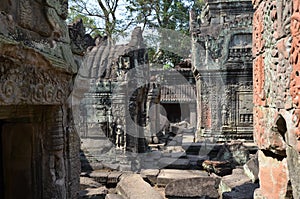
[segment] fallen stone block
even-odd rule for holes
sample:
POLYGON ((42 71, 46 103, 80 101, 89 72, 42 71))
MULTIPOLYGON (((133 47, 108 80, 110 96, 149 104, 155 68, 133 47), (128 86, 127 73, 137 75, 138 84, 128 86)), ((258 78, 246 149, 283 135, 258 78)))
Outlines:
POLYGON ((227 161, 217 161, 205 160, 202 164, 203 168, 207 171, 211 173, 214 173, 220 176, 223 176, 228 175, 232 173, 232 167, 231 162, 227 161))
POLYGON ((107 178, 109 174, 109 172, 105 171, 93 171, 93 172, 89 174, 89 177, 93 178, 96 182, 103 184, 106 184, 107 182, 107 178))
POLYGON ((234 169, 232 173, 232 175, 229 175, 222 177, 219 187, 219 191, 220 195, 224 193, 225 192, 231 192, 233 188, 240 186, 247 183, 251 183, 251 179, 247 176, 244 173, 243 169, 234 169))
POLYGON ((115 194, 107 194, 105 198, 106 199, 124 199, 121 195, 115 194))
POLYGON ((120 164, 118 163, 113 163, 115 164, 112 163, 104 162, 103 165, 104 168, 114 170, 119 170, 120 164))
POLYGON ((184 170, 168 169, 164 169, 162 170, 161 170, 157 178, 157 185, 160 186, 165 186, 172 181, 182 179, 194 178, 201 177, 207 177, 208 175, 208 173, 204 171, 196 170, 184 170))
POLYGON ((253 181, 251 182, 254 182, 258 180, 259 166, 258 158, 256 155, 256 157, 251 159, 243 166, 245 174, 253 181))
POLYGON ((253 199, 254 195, 254 191, 259 187, 259 184, 249 183, 247 183, 240 186, 234 187, 231 192, 224 192, 222 195, 222 199, 253 199))
POLYGON ((80 177, 80 189, 83 190, 89 188, 97 188, 101 186, 103 185, 97 182, 93 179, 88 177, 80 177))
POLYGON ((105 187, 101 187, 97 188, 88 188, 79 192, 79 199, 104 199, 108 192, 107 188, 105 187))
POLYGON ((185 179, 181 179, 173 181, 169 183, 168 183, 165 189, 165 193, 166 197, 171 198, 178 198, 176 197, 183 198, 189 197, 196 198, 202 197, 215 198, 219 198, 218 187, 220 182, 220 178, 205 176, 206 177, 201 177, 185 179))
POLYGON ((119 182, 120 178, 120 177, 122 174, 122 172, 112 172, 108 174, 107 180, 107 184, 117 184, 119 182))
POLYGON ((190 161, 187 159, 170 158, 165 157, 167 158, 162 158, 159 160, 159 164, 158 164, 161 168, 178 169, 188 169, 190 165, 190 161))
POLYGON ((159 174, 160 171, 157 169, 142 169, 140 173, 142 177, 147 179, 151 182, 150 183, 154 185, 157 184, 157 178, 159 174))
POLYGON ((133 174, 122 178, 120 182, 118 184, 116 188, 117 193, 122 196, 123 196, 124 199, 163 199, 163 196, 161 195, 153 188, 147 183, 143 180, 141 176, 137 174, 133 174))

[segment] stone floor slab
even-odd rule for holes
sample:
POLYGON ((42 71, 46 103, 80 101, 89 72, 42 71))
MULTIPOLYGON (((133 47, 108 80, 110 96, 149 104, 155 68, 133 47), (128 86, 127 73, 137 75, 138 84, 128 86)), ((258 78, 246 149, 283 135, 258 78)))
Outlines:
POLYGON ((184 179, 200 177, 208 176, 208 173, 204 171, 194 170, 185 170, 167 169, 162 169, 159 174, 157 178, 157 182, 158 186, 165 186, 172 181, 180 179, 184 179))

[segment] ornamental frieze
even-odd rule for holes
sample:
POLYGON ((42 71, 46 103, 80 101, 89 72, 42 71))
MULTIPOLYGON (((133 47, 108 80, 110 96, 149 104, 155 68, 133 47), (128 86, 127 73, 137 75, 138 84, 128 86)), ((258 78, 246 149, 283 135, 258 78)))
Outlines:
POLYGON ((0 105, 25 104, 29 104, 36 105, 41 104, 45 105, 50 104, 61 104, 65 102, 70 92, 71 86, 70 78, 72 79, 70 74, 64 73, 60 73, 54 70, 40 68, 33 66, 21 66, 15 65, 11 62, 6 60, 7 61, 1 62, 0 69, 0 105))

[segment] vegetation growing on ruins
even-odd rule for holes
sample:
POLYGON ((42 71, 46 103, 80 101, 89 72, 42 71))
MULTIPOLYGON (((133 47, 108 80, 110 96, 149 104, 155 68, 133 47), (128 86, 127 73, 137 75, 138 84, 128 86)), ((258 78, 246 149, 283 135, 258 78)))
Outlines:
MULTIPOLYGON (((88 32, 93 35, 99 34, 108 36, 108 38, 115 38, 119 36, 126 35, 126 31, 133 28, 135 26, 141 26, 143 31, 147 29, 155 28, 156 29, 169 29, 177 31, 183 34, 189 34, 189 11, 193 10, 199 14, 201 8, 204 3, 203 0, 120 0, 107 0, 103 1, 99 0, 93 2, 85 0, 70 0, 69 19, 69 23, 80 18, 82 19, 88 32)), ((159 49, 150 48, 148 52, 150 62, 171 67, 179 63, 184 58, 171 52, 159 49)), ((161 38, 166 36, 161 32, 159 32, 161 38)))

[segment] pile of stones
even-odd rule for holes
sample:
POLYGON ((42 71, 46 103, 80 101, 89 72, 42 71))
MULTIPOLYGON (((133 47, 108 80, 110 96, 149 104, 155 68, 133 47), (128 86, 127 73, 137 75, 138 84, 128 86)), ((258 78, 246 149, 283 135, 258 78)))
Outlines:
MULTIPOLYGON (((259 187, 258 176, 258 160, 257 155, 253 155, 249 154, 247 159, 233 157, 232 152, 230 156, 224 152, 233 148, 237 148, 237 144, 229 146, 224 144, 214 158, 209 157, 205 160, 198 160, 199 168, 193 169, 173 169, 168 167, 160 169, 143 169, 134 172, 130 171, 121 171, 106 167, 102 165, 101 170, 82 172, 81 177, 81 187, 80 198, 127 199, 152 199, 207 198, 240 199, 247 199, 253 198, 254 190, 259 187), (239 164, 237 160, 243 160, 239 164), (203 168, 199 169, 201 164, 203 168)), ((241 153, 242 146, 238 149, 241 153)))

